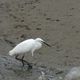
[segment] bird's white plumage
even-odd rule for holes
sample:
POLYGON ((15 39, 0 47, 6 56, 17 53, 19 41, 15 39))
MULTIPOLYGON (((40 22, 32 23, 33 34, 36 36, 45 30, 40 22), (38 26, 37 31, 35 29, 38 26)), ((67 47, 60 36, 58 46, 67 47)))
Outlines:
POLYGON ((20 43, 10 51, 9 50, 9 55, 12 55, 10 56, 17 54, 23 54, 29 52, 31 52, 32 53, 32 57, 33 56, 33 52, 36 50, 41 48, 42 46, 42 41, 44 41, 40 38, 35 38, 37 39, 29 39, 24 41, 20 43))

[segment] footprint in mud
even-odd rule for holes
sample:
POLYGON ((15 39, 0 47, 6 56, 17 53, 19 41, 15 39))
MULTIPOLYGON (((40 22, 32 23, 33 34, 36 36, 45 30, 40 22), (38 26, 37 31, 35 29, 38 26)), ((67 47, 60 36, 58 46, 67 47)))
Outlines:
POLYGON ((23 18, 21 21, 22 22, 24 22, 23 18))
POLYGON ((54 21, 58 22, 61 20, 57 19, 54 21))
POLYGON ((20 20, 18 17, 11 13, 9 13, 9 16, 12 18, 17 22, 21 21, 20 20))
POLYGON ((51 20, 51 18, 46 18, 46 20, 51 20))
POLYGON ((60 20, 61 19, 56 19, 54 20, 49 17, 47 18, 46 19, 46 20, 51 21, 59 22, 60 20))
POLYGON ((15 45, 15 43, 7 39, 4 39, 5 41, 6 42, 12 46, 13 48, 15 45))
POLYGON ((40 28, 36 28, 36 30, 43 30, 40 28))
POLYGON ((23 34, 19 37, 21 38, 26 39, 26 34, 23 34))
POLYGON ((73 8, 70 8, 70 10, 74 10, 76 8, 71 7, 73 8))
POLYGON ((25 28, 26 30, 30 30, 32 29, 27 26, 29 25, 17 25, 13 28, 17 28, 15 29, 20 28, 25 28))

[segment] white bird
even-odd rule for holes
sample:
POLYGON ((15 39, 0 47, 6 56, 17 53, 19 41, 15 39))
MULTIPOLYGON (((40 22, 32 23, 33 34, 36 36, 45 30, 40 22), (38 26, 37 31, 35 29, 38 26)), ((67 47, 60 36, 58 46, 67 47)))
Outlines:
MULTIPOLYGON (((16 58, 18 60, 22 61, 23 66, 24 66, 24 62, 25 62, 27 61, 23 60, 25 54, 29 52, 33 53, 32 54, 33 57, 34 55, 34 51, 40 49, 42 47, 42 43, 46 44, 47 46, 52 47, 50 45, 46 43, 43 39, 39 38, 35 38, 37 39, 28 39, 20 43, 11 50, 9 52, 10 57, 11 56, 16 55, 15 59, 16 58), (20 59, 17 57, 21 54, 23 54, 22 59, 20 59)), ((30 67, 31 67, 29 63, 27 62, 29 66, 30 67)))

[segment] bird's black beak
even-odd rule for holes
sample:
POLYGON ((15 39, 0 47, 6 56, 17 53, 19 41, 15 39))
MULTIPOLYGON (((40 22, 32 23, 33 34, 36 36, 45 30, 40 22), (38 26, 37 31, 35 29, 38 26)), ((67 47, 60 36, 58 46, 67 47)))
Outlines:
POLYGON ((50 47, 52 46, 48 44, 49 43, 43 42, 44 44, 50 47))

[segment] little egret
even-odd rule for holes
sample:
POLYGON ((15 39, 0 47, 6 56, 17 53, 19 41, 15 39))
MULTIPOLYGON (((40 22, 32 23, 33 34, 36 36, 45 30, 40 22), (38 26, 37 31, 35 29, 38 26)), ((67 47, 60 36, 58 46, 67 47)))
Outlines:
POLYGON ((11 56, 15 55, 15 59, 16 59, 22 62, 22 63, 24 67, 24 62, 27 62, 28 66, 28 67, 32 67, 27 61, 23 60, 25 54, 29 52, 33 53, 32 54, 33 57, 34 55, 34 51, 40 49, 42 47, 42 43, 46 44, 47 46, 52 47, 50 45, 46 43, 43 39, 39 38, 35 38, 37 39, 28 39, 20 43, 11 50, 9 52, 10 57, 11 56), (20 59, 18 58, 19 54, 23 54, 22 58, 20 59))

